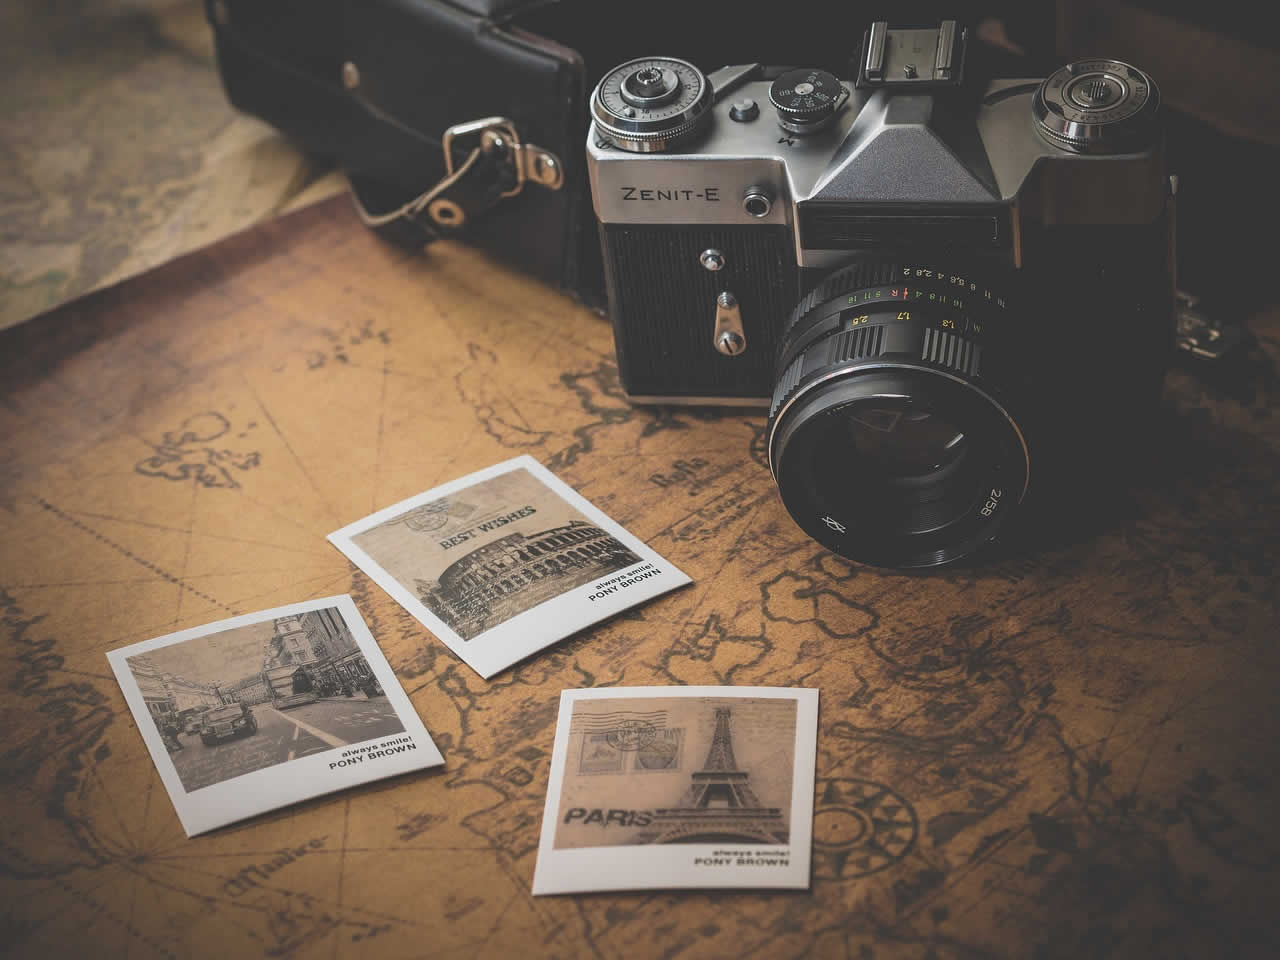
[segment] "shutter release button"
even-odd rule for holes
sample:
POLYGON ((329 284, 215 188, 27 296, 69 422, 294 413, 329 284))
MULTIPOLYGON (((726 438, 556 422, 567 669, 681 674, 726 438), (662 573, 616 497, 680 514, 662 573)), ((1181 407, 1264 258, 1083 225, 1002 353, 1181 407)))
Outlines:
POLYGON ((732 103, 729 114, 731 119, 737 122, 750 122, 759 116, 759 107, 756 101, 750 98, 743 98, 732 103))

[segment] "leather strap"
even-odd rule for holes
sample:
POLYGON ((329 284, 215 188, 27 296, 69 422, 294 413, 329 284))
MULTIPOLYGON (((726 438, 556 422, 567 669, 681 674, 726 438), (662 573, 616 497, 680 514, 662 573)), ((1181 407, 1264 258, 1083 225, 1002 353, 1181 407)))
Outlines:
POLYGON ((431 188, 406 201, 385 186, 365 178, 350 176, 354 204, 363 222, 384 238, 403 246, 419 247, 445 234, 459 230, 497 205, 517 185, 517 172, 502 141, 483 141, 473 148, 462 162, 431 188))

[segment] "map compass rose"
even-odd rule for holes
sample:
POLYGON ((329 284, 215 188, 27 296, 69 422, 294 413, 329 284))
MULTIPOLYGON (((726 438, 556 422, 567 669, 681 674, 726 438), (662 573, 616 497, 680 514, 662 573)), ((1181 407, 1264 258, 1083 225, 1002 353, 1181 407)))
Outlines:
POLYGON ((855 778, 819 779, 817 790, 819 798, 813 824, 815 877, 827 879, 850 879, 875 873, 900 861, 912 848, 918 833, 918 822, 913 808, 902 796, 888 786, 874 781, 855 778))

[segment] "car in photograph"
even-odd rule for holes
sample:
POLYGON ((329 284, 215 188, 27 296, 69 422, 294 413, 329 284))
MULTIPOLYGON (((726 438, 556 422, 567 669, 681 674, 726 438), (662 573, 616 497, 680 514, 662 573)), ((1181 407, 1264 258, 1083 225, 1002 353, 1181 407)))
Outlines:
POLYGON ((223 706, 209 709, 202 714, 199 732, 202 742, 206 745, 213 745, 223 740, 255 733, 258 729, 256 720, 250 707, 243 703, 233 703, 223 706))
POLYGON ((319 699, 314 692, 306 692, 304 693, 297 693, 278 699, 273 702, 274 707, 281 710, 313 703, 319 699))
POLYGON ((182 732, 186 734, 195 734, 200 732, 202 721, 205 711, 196 711, 186 718, 183 725, 182 732))

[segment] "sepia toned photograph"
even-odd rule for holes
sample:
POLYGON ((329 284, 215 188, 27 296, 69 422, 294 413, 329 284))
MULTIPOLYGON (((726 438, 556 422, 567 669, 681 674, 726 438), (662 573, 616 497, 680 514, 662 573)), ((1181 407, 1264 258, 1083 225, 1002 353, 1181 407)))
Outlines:
POLYGON ((557 817, 556 848, 665 843, 722 843, 787 844, 789 837, 789 804, 794 763, 797 700, 789 698, 671 698, 580 701, 576 704, 570 726, 569 749, 579 762, 565 771, 557 817))
POLYGON ((330 535, 331 542, 485 677, 552 642, 634 604, 690 581, 535 461, 525 455, 406 500, 330 535), (505 630, 518 618, 523 618, 519 629, 505 630))
POLYGON ((372 738, 403 732, 404 728, 337 608, 325 607, 227 630, 127 658, 127 665, 144 698, 150 718, 166 747, 185 789, 189 792, 253 771, 372 738))
POLYGON ((806 885, 811 825, 817 691, 800 689, 679 687, 564 691, 534 892, 565 892, 596 889, 636 889, 655 886, 796 886, 801 861, 806 885))
MULTIPOLYGON (((169 792, 181 791, 183 802, 174 796, 181 816, 185 801, 202 807, 204 798, 225 788, 242 790, 241 807, 267 803, 253 798, 267 782, 251 790, 250 779, 257 774, 281 775, 299 800, 351 783, 348 767, 361 766, 361 779, 373 779, 410 769, 442 761, 349 598, 345 596, 235 618, 115 651, 108 655, 142 732, 163 774, 172 773, 169 792), (342 769, 341 779, 324 779, 342 769), (377 742, 377 749, 357 746, 377 742), (385 758, 396 763, 370 763, 385 758)), ((220 800, 207 806, 230 810, 220 800)))
POLYGON ((463 638, 469 641, 482 632, 552 598, 611 573, 639 563, 641 558, 615 537, 601 529, 525 469, 517 469, 477 483, 455 494, 425 503, 353 537, 353 541, 463 638))

